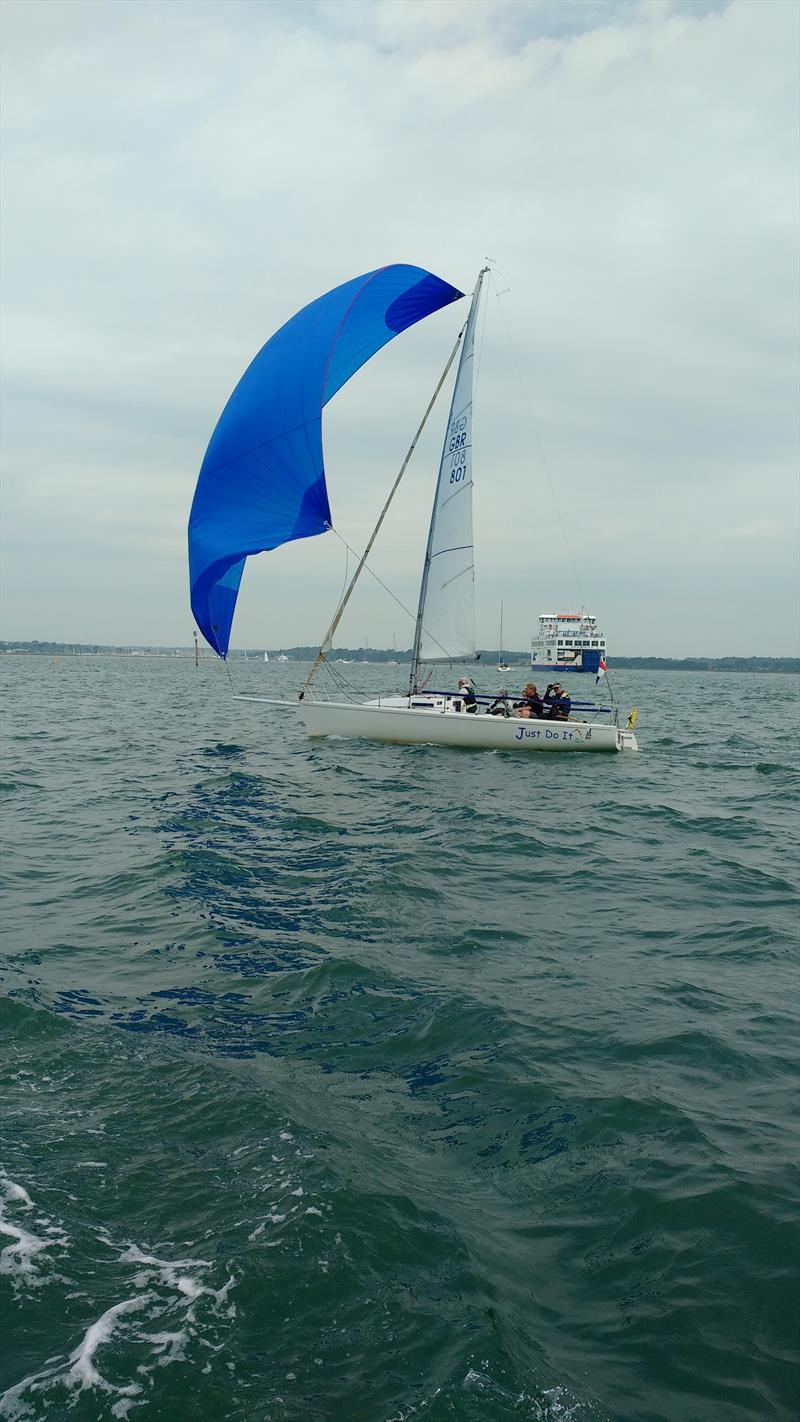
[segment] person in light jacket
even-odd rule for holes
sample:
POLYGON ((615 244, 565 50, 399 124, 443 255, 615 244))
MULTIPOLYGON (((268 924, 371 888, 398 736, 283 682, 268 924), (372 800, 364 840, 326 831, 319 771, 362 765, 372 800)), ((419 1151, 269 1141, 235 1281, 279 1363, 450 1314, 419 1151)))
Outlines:
POLYGON ((469 714, 475 714, 477 711, 477 700, 473 685, 470 678, 466 677, 461 677, 458 682, 456 709, 462 709, 469 714), (459 706, 459 699, 461 703, 459 706))

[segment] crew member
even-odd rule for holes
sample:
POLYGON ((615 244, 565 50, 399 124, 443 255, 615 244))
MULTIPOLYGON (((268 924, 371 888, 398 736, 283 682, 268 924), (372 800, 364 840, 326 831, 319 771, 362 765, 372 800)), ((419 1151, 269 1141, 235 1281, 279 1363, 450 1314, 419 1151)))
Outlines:
POLYGON ((529 683, 523 689, 522 700, 513 704, 514 715, 525 718, 541 718, 543 714, 543 704, 535 684, 529 683))
POLYGON ((571 708, 571 699, 563 688, 560 683, 548 685, 544 699, 544 704, 549 707, 547 714, 548 719, 565 721, 569 719, 571 708))
MULTIPOLYGON (((461 677, 458 682, 458 696, 463 706, 463 710, 469 714, 475 714, 477 711, 477 698, 470 678, 466 677, 461 677)), ((457 700, 456 705, 456 709, 461 709, 457 700)))

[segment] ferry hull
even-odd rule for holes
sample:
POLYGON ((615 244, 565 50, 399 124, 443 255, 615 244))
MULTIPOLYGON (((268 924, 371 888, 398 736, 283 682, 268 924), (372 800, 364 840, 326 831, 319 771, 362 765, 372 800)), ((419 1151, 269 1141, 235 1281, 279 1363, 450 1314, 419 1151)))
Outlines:
POLYGON ((559 673, 563 675, 584 674, 597 674, 598 666, 584 666, 577 663, 544 663, 532 662, 530 668, 533 673, 559 673))
POLYGON ((635 737, 612 726, 602 726, 583 722, 553 723, 528 719, 392 707, 304 701, 300 709, 309 735, 355 737, 400 744, 427 744, 509 751, 565 751, 615 752, 638 749, 635 737))

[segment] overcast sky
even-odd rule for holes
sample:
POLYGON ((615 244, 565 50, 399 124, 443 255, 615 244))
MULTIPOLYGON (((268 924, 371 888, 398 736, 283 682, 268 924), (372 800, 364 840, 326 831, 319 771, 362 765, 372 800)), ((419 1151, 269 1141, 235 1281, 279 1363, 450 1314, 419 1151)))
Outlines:
MULTIPOLYGON (((496 646, 499 603, 505 601, 505 646, 527 647, 540 611, 587 605, 607 633, 612 654, 789 654, 797 651, 798 420, 798 7, 794 0, 328 0, 270 4, 181 0, 3 0, 3 637, 188 645, 192 631, 184 533, 204 448, 231 389, 259 347, 294 311, 332 286, 389 261, 419 263, 466 290, 488 254, 497 263, 480 356, 474 439, 478 644, 496 646)), ((363 545, 466 313, 463 302, 400 336, 348 384, 325 412, 327 478, 336 527, 353 547, 363 545)), ((319 642, 346 574, 343 546, 330 534, 249 560, 231 645, 256 647, 319 642)), ((372 559, 403 604, 415 606, 446 405, 437 410, 372 559)), ((340 631, 342 643, 410 646, 411 624, 397 605, 370 579, 340 631)))

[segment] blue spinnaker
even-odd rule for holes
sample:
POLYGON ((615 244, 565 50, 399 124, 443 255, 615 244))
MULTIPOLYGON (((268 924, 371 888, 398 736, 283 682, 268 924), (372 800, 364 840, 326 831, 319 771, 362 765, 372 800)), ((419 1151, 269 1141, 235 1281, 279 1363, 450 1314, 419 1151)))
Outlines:
POLYGON ((236 386, 213 433, 199 475, 189 519, 190 604, 202 634, 220 657, 227 654, 235 606, 246 557, 288 542, 324 532, 332 523, 323 461, 321 422, 323 406, 370 357, 407 327, 462 296, 462 292, 423 269, 398 263, 360 276, 323 295, 295 315, 264 345, 236 386))

